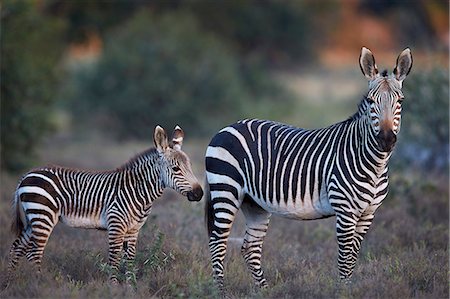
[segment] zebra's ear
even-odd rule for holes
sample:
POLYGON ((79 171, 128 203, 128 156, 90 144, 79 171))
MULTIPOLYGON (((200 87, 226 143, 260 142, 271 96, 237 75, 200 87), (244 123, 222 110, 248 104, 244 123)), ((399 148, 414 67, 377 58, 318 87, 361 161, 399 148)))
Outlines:
POLYGON ((412 67, 413 61, 410 49, 408 48, 407 48, 401 52, 397 59, 396 64, 396 65, 393 72, 397 80, 401 82, 404 80, 409 73, 412 67))
POLYGON ((168 139, 167 135, 164 129, 158 125, 159 126, 156 126, 154 133, 154 143, 157 150, 161 153, 165 151, 169 146, 168 139))
POLYGON ((173 148, 177 150, 181 150, 182 145, 184 137, 184 133, 182 129, 177 125, 174 130, 172 139, 173 147, 173 148))
POLYGON ((373 54, 370 50, 364 47, 363 47, 361 51, 361 52, 359 60, 360 67, 365 77, 370 80, 374 79, 377 75, 378 71, 373 54))

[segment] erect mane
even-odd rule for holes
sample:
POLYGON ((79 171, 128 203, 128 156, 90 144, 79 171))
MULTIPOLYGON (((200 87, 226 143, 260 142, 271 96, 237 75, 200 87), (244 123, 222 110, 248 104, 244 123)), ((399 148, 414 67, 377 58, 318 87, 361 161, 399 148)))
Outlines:
POLYGON ((348 120, 356 120, 361 118, 365 113, 368 105, 367 97, 365 94, 358 105, 358 109, 357 110, 353 115, 348 118, 348 120))
POLYGON ((116 169, 118 170, 129 169, 134 167, 137 164, 143 161, 153 158, 157 157, 158 153, 157 149, 155 148, 150 148, 138 154, 131 158, 125 163, 121 166, 116 169))

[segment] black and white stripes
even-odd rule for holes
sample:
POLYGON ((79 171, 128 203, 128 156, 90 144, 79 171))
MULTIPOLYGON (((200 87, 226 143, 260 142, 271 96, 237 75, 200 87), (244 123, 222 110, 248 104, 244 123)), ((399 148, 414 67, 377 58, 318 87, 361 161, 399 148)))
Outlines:
POLYGON ((403 99, 401 84, 411 68, 412 60, 409 49, 401 52, 393 75, 379 74, 372 53, 364 47, 360 59, 362 71, 369 80, 368 96, 364 97, 355 115, 344 121, 323 129, 307 130, 265 120, 244 120, 226 127, 213 137, 206 151, 206 174, 210 192, 206 204, 211 256, 215 279, 223 288, 223 262, 227 246, 227 239, 237 211, 241 208, 246 218, 246 230, 242 252, 245 260, 257 284, 263 287, 267 285, 260 263, 263 242, 272 213, 295 219, 306 220, 336 216, 336 230, 339 249, 338 266, 341 279, 347 279, 351 276, 363 238, 372 221, 374 213, 386 196, 388 188, 387 164, 400 127, 401 103, 403 99))
MULTIPOLYGON (((199 201, 204 193, 192 171, 189 159, 181 149, 184 132, 179 127, 175 128, 172 144, 170 147, 165 131, 159 125, 155 130, 154 137, 156 148, 150 149, 138 155, 121 167, 113 171, 98 172, 84 171, 59 167, 48 167, 32 170, 23 177, 16 190, 14 202, 15 208, 15 219, 12 227, 17 236, 10 251, 9 276, 20 258, 26 254, 27 259, 37 265, 39 271, 42 256, 49 237, 55 225, 60 221, 72 227, 94 228, 108 231, 109 251, 109 263, 116 271, 123 249, 129 262, 134 261, 138 233, 150 213, 153 201, 160 196, 166 187, 172 188, 184 195, 190 200, 199 201)), ((112 282, 118 282, 114 272, 111 276, 112 282)))

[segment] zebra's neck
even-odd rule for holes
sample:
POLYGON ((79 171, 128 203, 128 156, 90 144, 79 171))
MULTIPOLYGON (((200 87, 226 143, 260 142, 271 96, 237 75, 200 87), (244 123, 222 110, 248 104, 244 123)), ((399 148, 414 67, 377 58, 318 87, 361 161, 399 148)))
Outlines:
POLYGON ((125 180, 124 184, 127 185, 133 184, 134 187, 139 195, 147 204, 151 204, 154 200, 162 195, 164 188, 161 178, 161 171, 159 162, 160 158, 159 154, 156 149, 152 148, 134 157, 121 167, 118 170, 124 173, 123 179, 125 180))
POLYGON ((368 110, 370 109, 370 105, 366 97, 364 97, 358 107, 357 112, 348 120, 357 127, 358 142, 357 144, 358 152, 363 163, 375 176, 379 178, 387 172, 388 163, 392 152, 384 152, 380 151, 376 139, 376 135, 371 125, 368 110))

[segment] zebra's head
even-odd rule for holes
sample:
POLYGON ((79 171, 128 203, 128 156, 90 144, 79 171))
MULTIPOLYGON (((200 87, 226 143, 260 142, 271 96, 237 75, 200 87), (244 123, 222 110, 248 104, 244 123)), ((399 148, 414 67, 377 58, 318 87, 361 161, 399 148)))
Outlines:
POLYGON ((378 145, 378 149, 383 152, 390 152, 393 148, 396 142, 398 134, 400 130, 402 104, 404 97, 401 89, 403 81, 409 73, 413 62, 410 49, 408 48, 401 52, 397 59, 395 68, 390 75, 385 71, 380 74, 378 71, 373 54, 369 49, 362 47, 361 54, 359 60, 362 72, 369 81, 369 88, 367 98, 369 107, 368 111, 369 121, 375 134, 378 145))
POLYGON ((154 133, 154 143, 160 157, 160 167, 161 179, 163 186, 171 188, 183 195, 187 197, 189 201, 200 201, 203 195, 203 191, 197 179, 193 173, 190 160, 186 154, 181 150, 184 134, 183 130, 178 126, 175 127, 173 134, 172 142, 170 144, 165 130, 161 127, 157 126, 154 133))

